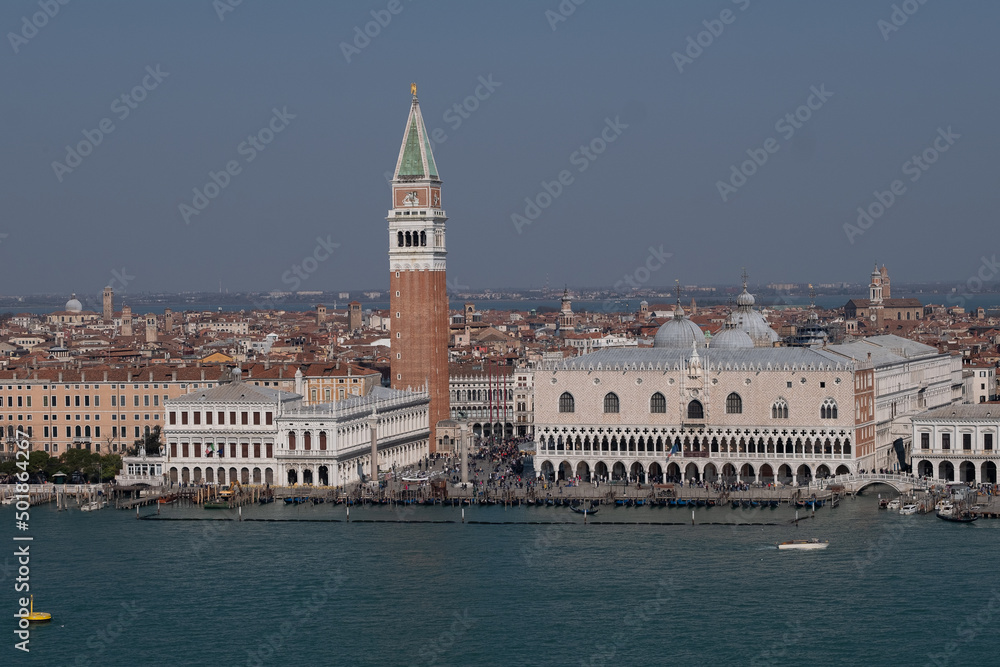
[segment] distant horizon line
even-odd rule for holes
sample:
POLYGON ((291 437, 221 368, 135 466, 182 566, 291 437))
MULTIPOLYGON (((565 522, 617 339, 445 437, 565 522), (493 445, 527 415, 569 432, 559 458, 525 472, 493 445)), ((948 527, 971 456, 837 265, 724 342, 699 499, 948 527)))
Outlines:
MULTIPOLYGON (((285 297, 303 298, 336 295, 346 292, 352 295, 375 292, 388 294, 387 288, 359 288, 355 289, 313 290, 291 292, 282 290, 228 290, 221 292, 213 290, 147 291, 114 291, 116 296, 123 295, 153 297, 182 296, 213 296, 234 297, 256 295, 268 296, 273 294, 285 297)), ((675 287, 646 287, 639 293, 627 293, 615 290, 613 286, 574 286, 541 288, 533 287, 489 287, 475 288, 463 286, 458 290, 449 290, 449 294, 477 294, 511 292, 519 293, 536 292, 557 297, 564 290, 575 292, 613 293, 625 298, 640 298, 651 292, 661 292, 672 297, 675 287)), ((925 282, 899 282, 892 285, 898 290, 937 287, 957 288, 965 284, 960 281, 929 281, 925 282)), ((773 281, 765 284, 748 284, 748 288, 759 289, 781 292, 801 291, 809 289, 810 283, 778 283, 773 281), (793 289, 781 289, 769 287, 775 285, 794 285, 793 289)), ((689 294, 690 290, 740 290, 743 284, 709 283, 693 283, 680 286, 684 296, 698 296, 689 294)), ((87 295, 87 292, 38 292, 19 294, 0 294, 0 299, 53 298, 62 298, 69 294, 87 295)), ((811 285, 818 295, 823 295, 825 290, 830 290, 835 294, 844 290, 868 288, 867 284, 846 282, 836 287, 811 285)), ((982 294, 1000 294, 1000 282, 991 289, 986 284, 976 292, 982 294)), ((99 297, 103 292, 95 292, 99 297)))

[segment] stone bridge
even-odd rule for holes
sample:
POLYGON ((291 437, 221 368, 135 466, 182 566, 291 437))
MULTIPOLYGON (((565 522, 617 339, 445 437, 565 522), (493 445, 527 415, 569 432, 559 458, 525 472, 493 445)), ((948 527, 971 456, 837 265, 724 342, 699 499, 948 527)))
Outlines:
POLYGON ((926 490, 932 487, 942 488, 948 484, 955 484, 955 481, 937 479, 924 477, 920 478, 910 475, 867 473, 863 474, 845 474, 812 481, 807 488, 811 490, 825 489, 832 485, 842 485, 848 494, 857 494, 870 485, 883 484, 891 487, 901 494, 926 490))

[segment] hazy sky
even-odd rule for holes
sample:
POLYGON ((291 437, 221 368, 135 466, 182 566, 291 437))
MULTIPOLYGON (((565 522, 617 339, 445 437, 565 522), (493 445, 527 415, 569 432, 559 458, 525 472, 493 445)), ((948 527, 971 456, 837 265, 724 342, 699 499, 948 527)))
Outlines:
POLYGON ((101 1, 7 0, 0 5, 1 132, 0 137, 0 293, 97 292, 110 282, 121 292, 235 290, 386 289, 388 172, 395 164, 415 80, 427 127, 440 129, 435 155, 444 184, 443 204, 448 214, 449 282, 454 286, 612 285, 628 275, 642 285, 736 282, 744 265, 755 282, 862 281, 875 261, 888 264, 894 281, 964 280, 981 270, 981 257, 1000 254, 997 121, 1000 3, 986 2, 713 0, 700 2, 494 1, 265 2, 258 0, 101 1), (882 215, 858 227, 858 206, 882 215), (546 207, 527 211, 526 197, 546 207))

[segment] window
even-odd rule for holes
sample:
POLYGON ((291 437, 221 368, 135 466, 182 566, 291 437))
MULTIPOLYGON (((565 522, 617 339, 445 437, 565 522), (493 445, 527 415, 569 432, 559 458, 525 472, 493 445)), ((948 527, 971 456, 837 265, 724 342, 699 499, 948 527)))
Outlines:
POLYGON ((788 419, 788 407, 784 399, 779 399, 774 403, 772 405, 772 419, 788 419))
POLYGON ((268 425, 272 425, 273 423, 273 413, 271 412, 266 412, 265 415, 265 424, 268 425))
POLYGON ((657 414, 666 414, 666 400, 664 394, 657 392, 652 395, 650 402, 650 412, 657 414))
POLYGON ((574 397, 568 392, 564 392, 559 399, 559 413, 571 413, 575 412, 575 404, 574 397))
POLYGON ((198 425, 200 425, 201 421, 201 413, 200 411, 197 411, 193 412, 193 424, 198 425))
POLYGON ((248 425, 248 412, 241 412, 241 424, 244 425, 248 425))
POLYGON ((821 406, 820 415, 821 419, 837 419, 838 415, 838 410, 836 402, 831 397, 824 400, 821 406))
POLYGON ((984 450, 993 450, 993 433, 988 433, 984 435, 984 450))
POLYGON ((742 414, 742 400, 741 396, 734 392, 728 395, 726 401, 726 414, 742 414))
POLYGON ((188 423, 188 414, 185 410, 185 412, 181 412, 181 424, 183 425, 187 425, 188 423))
POLYGON ((170 425, 176 425, 176 412, 171 411, 169 414, 169 421, 170 425))
POLYGON ((619 398, 615 393, 609 392, 604 398, 604 413, 619 413, 619 398))
POLYGON ((704 409, 702 403, 697 400, 693 400, 688 404, 687 411, 687 415, 688 419, 704 419, 704 409))
POLYGON ((963 450, 972 450, 972 433, 963 433, 962 438, 963 436, 963 450))
POLYGON ((942 450, 950 450, 950 434, 946 433, 942 435, 941 446, 942 450))
POLYGON ((920 433, 921 449, 924 450, 930 450, 930 433, 920 433))
POLYGON ((256 425, 260 425, 261 421, 260 418, 260 412, 258 411, 254 411, 253 416, 253 424, 256 425))

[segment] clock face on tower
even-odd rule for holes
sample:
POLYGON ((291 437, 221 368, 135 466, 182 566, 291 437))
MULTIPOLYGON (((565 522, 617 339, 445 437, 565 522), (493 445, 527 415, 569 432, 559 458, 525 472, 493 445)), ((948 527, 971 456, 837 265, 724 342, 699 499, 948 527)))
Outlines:
POLYGON ((873 313, 873 314, 870 315, 870 319, 872 322, 876 322, 877 320, 877 315, 873 313))

